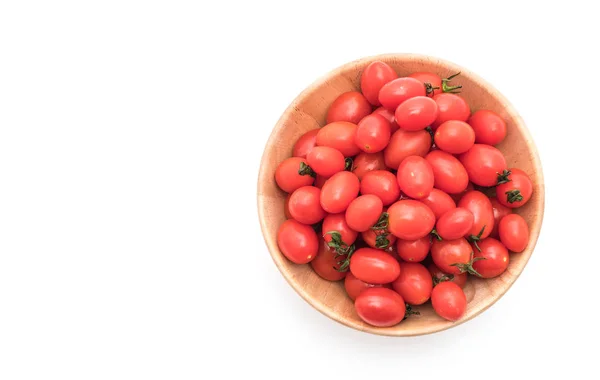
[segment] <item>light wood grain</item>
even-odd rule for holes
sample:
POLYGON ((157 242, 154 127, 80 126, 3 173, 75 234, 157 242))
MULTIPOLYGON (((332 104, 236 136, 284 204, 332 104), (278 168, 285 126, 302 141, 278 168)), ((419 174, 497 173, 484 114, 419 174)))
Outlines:
POLYGON ((452 327, 469 320, 493 305, 511 286, 519 277, 533 252, 541 228, 544 209, 544 183, 541 164, 534 142, 522 119, 505 97, 478 76, 455 64, 438 58, 409 54, 389 54, 364 58, 339 67, 317 81, 301 93, 285 111, 274 128, 264 150, 258 181, 258 211, 261 228, 269 251, 276 265, 288 282, 300 296, 323 314, 347 326, 370 333, 393 336, 412 336, 432 333, 452 327), (533 179, 534 192, 530 201, 523 207, 517 210, 528 222, 530 229, 530 241, 525 251, 519 254, 511 254, 511 261, 507 271, 497 278, 489 280, 471 278, 465 288, 468 302, 467 310, 462 319, 456 322, 445 321, 435 314, 429 303, 416 308, 422 315, 407 319, 396 326, 388 328, 378 328, 368 325, 360 320, 343 288, 343 281, 334 283, 323 280, 313 272, 309 265, 296 265, 288 261, 279 251, 276 240, 277 227, 284 221, 284 205, 285 193, 278 188, 274 180, 274 172, 278 163, 290 156, 294 142, 306 131, 324 126, 327 108, 340 93, 359 89, 360 76, 363 69, 375 59, 389 63, 401 77, 419 71, 432 71, 444 77, 459 71, 463 72, 456 81, 463 85, 461 96, 467 100, 472 110, 487 109, 497 112, 507 123, 508 133, 506 139, 497 147, 505 154, 509 167, 519 167, 533 179))

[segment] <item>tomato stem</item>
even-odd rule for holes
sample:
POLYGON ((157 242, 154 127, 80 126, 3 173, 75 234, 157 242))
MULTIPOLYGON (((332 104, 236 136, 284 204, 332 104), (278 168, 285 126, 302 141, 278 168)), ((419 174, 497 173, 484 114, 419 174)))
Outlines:
POLYGON ((336 254, 335 258, 341 258, 341 260, 337 262, 339 268, 335 269, 341 272, 345 272, 349 269, 350 259, 355 250, 355 244, 349 245, 342 240, 340 232, 335 230, 326 232, 323 236, 327 235, 331 235, 331 240, 327 243, 328 247, 333 248, 336 254))
POLYGON ((508 177, 511 173, 511 171, 509 170, 503 170, 503 172, 501 173, 497 173, 497 182, 498 186, 500 184, 507 183, 511 181, 508 177))
POLYGON ((388 221, 389 215, 387 212, 383 212, 380 216, 376 224, 371 227, 372 230, 386 230, 388 227, 388 221))
POLYGON ((462 73, 460 72, 457 73, 452 75, 447 78, 442 79, 442 92, 447 93, 459 93, 459 91, 455 91, 462 88, 462 85, 452 86, 449 85, 449 82, 456 77, 462 73))
POLYGON ((405 305, 406 309, 404 318, 403 319, 403 320, 411 316, 412 315, 420 315, 420 312, 412 309, 412 307, 410 304, 406 303, 405 305))
POLYGON ((452 274, 442 274, 442 276, 438 277, 437 276, 433 276, 433 284, 434 286, 442 282, 454 280, 454 275, 452 274))
POLYGON ((353 159, 349 157, 347 158, 345 158, 345 171, 352 171, 354 169, 353 164, 353 159))
POLYGON ((389 247, 390 241, 387 237, 389 233, 381 233, 383 234, 378 234, 376 237, 375 243, 375 247, 381 249, 385 249, 389 247))
POLYGON ((460 271, 462 273, 468 272, 470 274, 475 275, 479 277, 483 277, 473 268, 473 263, 480 260, 484 260, 488 259, 484 257, 480 257, 474 258, 474 253, 472 250, 470 261, 467 263, 454 263, 450 265, 453 266, 457 267, 460 271))
POLYGON ((300 162, 300 166, 298 172, 298 174, 303 175, 309 175, 313 177, 313 178, 316 177, 316 174, 310 166, 303 162, 300 162))
POLYGON ((425 82, 424 85, 425 85, 426 93, 427 96, 431 95, 434 91, 434 90, 438 90, 441 88, 436 86, 435 87, 430 83, 429 82, 425 82))
POLYGON ((486 225, 484 225, 478 234, 479 235, 471 235, 466 239, 468 240, 474 244, 477 249, 481 252, 481 248, 478 245, 478 243, 481 239, 481 237, 486 227, 486 225))
POLYGON ((519 202, 523 200, 523 198, 520 192, 521 191, 516 189, 514 190, 508 191, 505 193, 507 196, 507 201, 510 203, 519 202))
POLYGON ((435 228, 430 232, 430 238, 432 243, 432 238, 436 237, 435 238, 439 241, 441 241, 443 240, 441 236, 440 236, 435 228))

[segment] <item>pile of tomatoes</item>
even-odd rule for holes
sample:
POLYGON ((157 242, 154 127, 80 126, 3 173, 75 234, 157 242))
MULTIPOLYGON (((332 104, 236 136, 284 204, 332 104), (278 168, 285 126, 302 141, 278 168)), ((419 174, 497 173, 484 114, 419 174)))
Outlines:
POLYGON ((530 241, 527 222, 512 210, 525 204, 532 197, 533 187, 528 175, 517 168, 508 168, 504 155, 496 147, 507 135, 506 123, 499 115, 489 110, 472 111, 460 94, 461 87, 450 83, 458 74, 443 79, 435 73, 419 72, 401 78, 386 62, 374 61, 361 74, 361 92, 353 91, 341 94, 329 107, 325 126, 302 135, 294 145, 292 155, 278 165, 275 175, 276 184, 288 194, 285 203, 286 221, 279 227, 277 239, 281 252, 293 263, 310 265, 319 276, 330 281, 343 281, 347 294, 354 302, 357 314, 367 323, 382 327, 396 325, 415 312, 411 307, 431 301, 435 313, 448 320, 456 321, 465 314, 467 302, 463 289, 469 277, 491 278, 501 275, 509 266, 510 252, 522 252, 530 241))

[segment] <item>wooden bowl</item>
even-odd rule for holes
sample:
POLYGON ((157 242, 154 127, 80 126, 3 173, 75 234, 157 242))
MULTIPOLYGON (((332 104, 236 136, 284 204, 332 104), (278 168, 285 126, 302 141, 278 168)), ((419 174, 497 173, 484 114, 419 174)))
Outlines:
POLYGON ((364 58, 341 66, 315 82, 300 94, 285 111, 271 133, 263 154, 258 181, 258 210, 261 228, 270 253, 275 263, 285 278, 298 294, 319 311, 334 320, 355 329, 376 334, 394 336, 412 336, 432 333, 447 329, 469 320, 493 305, 511 286, 522 272, 534 249, 542 223, 544 208, 544 184, 541 164, 536 147, 522 119, 507 99, 481 78, 465 69, 447 61, 432 57, 409 54, 389 54, 364 58), (274 178, 275 169, 282 160, 291 156, 292 148, 297 139, 306 131, 324 126, 328 107, 343 91, 360 90, 360 79, 363 69, 373 60, 381 60, 391 65, 401 77, 420 71, 434 72, 444 77, 460 71, 461 75, 455 81, 463 86, 461 96, 466 99, 472 110, 489 109, 499 114, 507 123, 508 133, 506 139, 497 147, 504 153, 509 167, 517 167, 523 170, 531 177, 534 187, 533 196, 526 205, 516 210, 528 223, 530 230, 530 242, 523 253, 511 253, 511 261, 507 271, 497 278, 485 280, 471 277, 465 288, 468 304, 465 315, 457 322, 446 321, 435 314, 429 302, 416 308, 422 315, 412 317, 393 327, 381 328, 371 326, 363 322, 356 313, 351 299, 346 295, 342 281, 332 282, 321 279, 309 265, 296 265, 287 260, 280 252, 276 238, 278 228, 284 220, 284 202, 286 194, 277 187, 274 178))

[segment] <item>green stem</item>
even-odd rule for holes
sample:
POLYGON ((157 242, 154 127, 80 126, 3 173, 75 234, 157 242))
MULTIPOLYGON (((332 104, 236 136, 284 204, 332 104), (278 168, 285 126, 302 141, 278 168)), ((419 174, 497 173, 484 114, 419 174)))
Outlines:
POLYGON ((508 177, 511 173, 511 171, 509 170, 503 170, 503 172, 501 173, 497 173, 497 182, 498 186, 500 184, 507 183, 511 181, 508 177))
POLYGON ((515 190, 508 191, 505 193, 507 196, 507 201, 510 203, 519 202, 523 200, 523 196, 521 195, 520 190, 515 189, 515 190))
POLYGON ((313 178, 316 177, 316 174, 310 166, 303 162, 300 162, 299 171, 298 169, 298 174, 303 175, 309 175, 313 177, 313 178))
POLYGON ((457 90, 461 89, 463 87, 461 85, 453 86, 449 85, 449 82, 460 74, 460 72, 457 73, 452 75, 447 78, 442 79, 442 92, 447 93, 460 93, 457 90))

